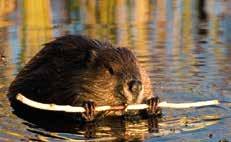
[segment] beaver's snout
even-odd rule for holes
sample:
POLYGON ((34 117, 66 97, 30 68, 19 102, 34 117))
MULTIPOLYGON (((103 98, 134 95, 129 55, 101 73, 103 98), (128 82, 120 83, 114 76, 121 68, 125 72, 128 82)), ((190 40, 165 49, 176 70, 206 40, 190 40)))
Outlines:
POLYGON ((133 94, 137 97, 137 95, 141 92, 142 88, 142 84, 141 81, 137 80, 134 80, 130 81, 128 85, 129 87, 129 89, 132 93, 133 94))
POLYGON ((125 85, 124 91, 124 95, 126 98, 126 102, 127 104, 140 103, 142 102, 143 97, 141 97, 143 94, 143 86, 141 81, 136 79, 134 79, 130 81, 126 84, 128 85, 125 85))

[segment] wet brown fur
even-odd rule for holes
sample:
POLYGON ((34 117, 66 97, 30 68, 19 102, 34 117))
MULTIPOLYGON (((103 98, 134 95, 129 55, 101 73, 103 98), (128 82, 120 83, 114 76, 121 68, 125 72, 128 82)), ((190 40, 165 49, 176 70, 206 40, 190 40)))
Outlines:
MULTIPOLYGON (((144 87, 143 101, 153 96, 149 78, 145 71, 139 65, 136 58, 128 48, 118 48, 106 42, 101 42, 97 40, 93 40, 85 36, 73 35, 69 35, 67 36, 61 37, 49 43, 45 44, 45 47, 34 57, 27 64, 19 73, 9 88, 9 98, 11 102, 15 102, 15 97, 17 93, 21 93, 30 99, 44 103, 53 103, 63 105, 81 106, 84 100, 93 100, 98 105, 118 105, 124 103, 128 103, 126 98, 121 91, 121 87, 123 88, 127 81, 134 79, 141 80, 144 87)), ((131 103, 135 102, 128 102, 131 103)))

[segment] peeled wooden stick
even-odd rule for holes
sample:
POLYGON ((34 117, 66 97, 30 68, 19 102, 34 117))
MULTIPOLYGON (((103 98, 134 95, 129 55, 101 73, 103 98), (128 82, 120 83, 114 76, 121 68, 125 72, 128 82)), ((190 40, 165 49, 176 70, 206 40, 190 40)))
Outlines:
POLYGON ((159 107, 166 108, 182 109, 196 107, 198 107, 211 106, 220 104, 221 103, 217 100, 210 100, 208 101, 201 101, 190 103, 172 103, 162 102, 158 104, 159 107))
MULTIPOLYGON (((46 104, 34 101, 27 98, 21 94, 17 94, 16 99, 24 104, 34 108, 45 110, 54 111, 61 111, 73 113, 81 112, 85 112, 85 110, 83 107, 79 107, 67 105, 66 105, 46 104)), ((160 102, 157 107, 166 108, 183 109, 187 108, 198 107, 209 106, 216 105, 220 104, 218 100, 211 100, 209 101, 203 101, 191 103, 174 103, 160 102)), ((149 106, 145 104, 130 104, 132 105, 124 106, 98 106, 94 109, 97 111, 101 111, 114 110, 114 111, 119 110, 125 110, 123 109, 130 110, 134 110, 147 109, 149 106)))

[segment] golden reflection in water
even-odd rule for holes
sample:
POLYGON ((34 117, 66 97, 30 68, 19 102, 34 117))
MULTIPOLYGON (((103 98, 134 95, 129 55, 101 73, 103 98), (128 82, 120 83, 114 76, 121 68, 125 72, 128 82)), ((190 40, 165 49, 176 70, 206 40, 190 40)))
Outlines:
POLYGON ((86 33, 88 36, 104 40, 109 40, 109 38, 112 43, 115 43, 115 17, 116 1, 114 0, 109 1, 107 0, 96 1, 92 1, 88 0, 90 1, 80 1, 80 5, 82 5, 82 7, 80 7, 82 15, 84 15, 84 18, 80 20, 81 21, 85 22, 81 24, 87 25, 86 26, 84 33, 86 33))
MULTIPOLYGON (((167 63, 166 57, 166 47, 165 49, 167 38, 167 29, 166 31, 167 25, 167 14, 166 16, 167 8, 167 1, 163 0, 157 0, 155 4, 156 4, 155 9, 155 17, 154 19, 155 23, 155 27, 153 35, 154 39, 153 45, 151 45, 151 51, 155 53, 154 59, 153 63, 152 69, 159 65, 164 65, 164 67, 167 63)), ((158 74, 162 74, 165 72, 165 68, 158 68, 158 74)), ((165 77, 162 77, 164 78, 160 80, 162 81, 166 80, 165 79, 165 77)), ((156 79, 155 82, 159 82, 160 81, 156 79)), ((166 77, 167 79, 167 76, 166 77)))
POLYGON ((193 47, 194 49, 193 41, 192 37, 193 38, 192 34, 193 30, 192 26, 193 24, 192 18, 193 14, 192 16, 193 1, 191 0, 184 0, 183 3, 184 3, 183 6, 182 15, 183 13, 182 20, 182 28, 183 38, 182 36, 183 42, 183 47, 184 45, 183 49, 184 49, 183 51, 187 54, 189 54, 193 47))
POLYGON ((96 7, 96 1, 88 0, 87 0, 85 6, 86 18, 83 20, 85 20, 84 22, 91 28, 86 29, 86 34, 92 37, 97 37, 97 28, 96 24, 97 26, 96 7))
POLYGON ((220 38, 219 33, 219 29, 220 31, 219 27, 221 15, 217 15, 219 14, 217 10, 213 10, 216 9, 216 5, 219 4, 215 1, 217 0, 211 0, 207 2, 208 4, 207 8, 206 6, 208 12, 208 16, 210 19, 208 29, 209 27, 209 37, 210 37, 209 41, 211 44, 212 45, 219 43, 220 41, 219 36, 220 38))
MULTIPOLYGON (((0 46, 0 54, 6 57, 5 61, 0 61, 0 65, 8 63, 10 63, 10 57, 12 57, 12 49, 10 45, 9 36, 9 30, 8 26, 12 25, 15 22, 13 21, 7 20, 7 18, 6 17, 14 12, 16 8, 16 1, 14 0, 7 0, 9 1, 4 0, 0 0, 0 38, 1 45, 0 46)), ((12 80, 13 78, 12 73, 13 75, 14 67, 16 65, 10 64, 8 64, 6 68, 0 72, 1 76, 0 89, 7 86, 12 80)))
MULTIPOLYGON (((158 0, 154 1, 142 0, 133 1, 125 0, 103 0, 99 1, 91 0, 81 1, 62 1, 65 5, 64 10, 67 15, 58 15, 58 19, 64 16, 69 16, 71 22, 57 23, 68 27, 64 31, 69 31, 73 30, 71 26, 81 26, 78 30, 91 37, 101 39, 112 40, 112 42, 122 46, 131 47, 143 62, 142 63, 148 70, 155 71, 151 76, 156 76, 161 75, 165 77, 153 78, 154 81, 162 81, 166 78, 188 80, 188 84, 192 83, 191 77, 193 73, 206 71, 208 78, 199 77, 205 80, 200 84, 205 83, 210 76, 208 69, 213 73, 218 74, 226 79, 226 84, 231 84, 229 78, 220 74, 228 74, 230 71, 229 63, 230 57, 228 48, 223 47, 221 35, 226 29, 221 29, 221 25, 224 15, 218 15, 216 10, 219 2, 214 0, 207 0, 206 10, 209 18, 205 23, 204 28, 208 30, 208 34, 205 40, 209 39, 209 45, 205 44, 199 44, 206 47, 200 48, 194 37, 199 35, 195 31, 195 25, 194 21, 198 20, 195 14, 197 10, 195 7, 196 2, 192 0, 176 0, 172 1, 164 0, 158 0), (203 68, 195 65, 200 63, 196 56, 202 55, 202 59, 209 68, 203 68), (167 52, 166 42, 171 40, 171 50, 167 52), (167 27, 170 22, 172 25, 172 30, 168 31, 167 27), (172 11, 168 9, 168 5, 173 6, 172 11), (172 19, 168 19, 169 13, 172 13, 172 19), (167 70, 172 67, 176 72, 167 70), (196 53, 193 52, 198 49, 196 53)), ((26 0, 18 2, 14 0, 0 0, 0 24, 1 50, 4 50, 5 55, 12 59, 13 53, 12 49, 20 48, 19 61, 23 63, 27 61, 42 48, 41 44, 53 39, 53 29, 59 31, 63 29, 53 28, 55 16, 52 13, 58 9, 51 3, 60 1, 40 0, 26 0), (12 26, 17 29, 16 34, 18 34, 17 40, 19 39, 19 45, 16 44, 9 38, 12 31, 10 31, 12 26), (9 18, 12 14, 17 13, 9 18), (11 47, 15 45, 19 47, 11 47)), ((206 128, 211 125, 217 124, 219 120, 219 116, 207 116, 202 114, 195 119, 193 116, 185 117, 181 115, 176 118, 169 117, 158 122, 158 128, 150 129, 145 121, 135 123, 126 123, 123 131, 116 133, 128 139, 131 137, 136 137, 144 140, 148 137, 152 137, 167 135, 206 128)), ((1 70, 0 75, 1 79, 0 86, 9 85, 10 80, 12 80, 14 71, 14 64, 9 64, 6 69, 1 70)), ((111 132, 114 128, 110 127, 103 127, 98 128, 95 135, 115 138, 111 132)), ((26 128, 21 125, 22 129, 17 130, 21 132, 15 132, 14 131, 14 126, 11 125, 3 132, 7 135, 18 137, 19 139, 23 137, 21 130, 26 128)), ((0 96, 1 104, 5 107, 0 115, 9 114, 9 110, 8 101, 2 93, 0 96)), ((48 138, 38 134, 38 139, 45 141, 48 138)), ((82 138, 90 133, 86 130, 81 133, 82 138)), ((50 134, 61 138, 60 133, 50 133, 50 134)), ((224 1, 222 5, 224 8, 228 1, 224 1)), ((228 96, 229 90, 226 88, 225 92, 228 96)), ((3 126, 7 126, 5 120, 3 126)), ((167 88, 173 92, 175 90, 167 88)), ((190 91, 181 89, 180 91, 190 91)), ((172 112, 167 111, 168 115, 172 112)), ((71 139, 61 136, 68 140, 71 139)), ((15 117, 12 121, 16 121, 15 117)))
POLYGON ((111 18, 113 18, 113 14, 111 10, 113 10, 112 5, 113 7, 114 0, 109 1, 107 0, 100 0, 98 6, 99 6, 98 11, 98 20, 100 24, 107 24, 112 23, 111 18))
POLYGON ((179 1, 174 1, 173 4, 173 15, 172 28, 173 32, 172 37, 173 38, 172 43, 172 51, 171 51, 173 55, 176 55, 174 56, 179 57, 180 49, 181 48, 182 34, 181 30, 182 24, 181 6, 181 2, 183 1, 177 0, 179 1))
POLYGON ((127 1, 125 0, 116 0, 115 9, 116 9, 115 12, 116 23, 117 31, 116 35, 117 37, 117 43, 119 46, 128 47, 132 45, 129 45, 130 38, 128 37, 130 37, 129 28, 129 14, 130 12, 128 10, 128 6, 126 4, 127 1))
POLYGON ((97 23, 100 24, 100 27, 96 27, 98 30, 97 34, 98 33, 103 39, 107 39, 107 37, 111 37, 110 39, 114 44, 115 42, 114 30, 112 30, 112 26, 114 26, 115 20, 115 0, 109 0, 111 1, 105 0, 100 0, 102 1, 98 1, 97 10, 97 23))
POLYGON ((167 33, 166 35, 167 30, 166 32, 167 24, 166 26, 167 21, 166 12, 167 10, 166 3, 167 5, 166 0, 157 0, 156 5, 157 6, 156 11, 156 19, 155 17, 156 22, 156 26, 155 33, 156 31, 155 35, 156 41, 157 46, 161 47, 165 47, 166 39, 166 37, 167 33))
POLYGON ((95 25, 97 23, 96 19, 97 21, 96 16, 96 1, 87 0, 85 6, 86 6, 85 8, 86 16, 85 20, 85 24, 90 25, 95 25))
POLYGON ((40 48, 41 50, 42 44, 53 38, 52 27, 52 16, 51 5, 49 0, 37 0, 33 1, 29 0, 24 0, 22 10, 23 8, 22 15, 22 24, 20 30, 20 34, 19 36, 21 40, 22 49, 21 58, 21 62, 27 62, 31 57, 37 53, 40 48))
POLYGON ((147 55, 148 49, 147 38, 148 40, 148 31, 149 33, 148 27, 148 23, 150 20, 150 2, 148 1, 134 1, 134 25, 136 31, 135 35, 137 40, 136 39, 135 45, 137 50, 138 49, 141 51, 138 51, 144 55, 147 55))
POLYGON ((152 67, 146 64, 147 62, 145 61, 149 61, 151 60, 149 55, 150 55, 151 50, 150 49, 149 35, 152 35, 150 29, 150 22, 153 22, 153 16, 151 16, 152 11, 154 10, 154 6, 151 6, 151 2, 149 1, 134 1, 134 11, 131 11, 132 17, 134 17, 134 21, 132 21, 134 25, 131 29, 133 32, 133 36, 134 36, 132 40, 134 40, 134 44, 133 44, 135 51, 138 56, 145 56, 142 66, 148 70, 152 69, 150 68, 152 67))
POLYGON ((10 21, 5 19, 6 16, 10 13, 14 11, 16 7, 16 1, 14 0, 0 0, 0 28, 3 27, 11 25, 13 23, 10 21))
MULTIPOLYGON (((194 51, 195 46, 193 40, 193 22, 192 17, 193 17, 192 13, 193 9, 192 9, 194 5, 194 1, 192 0, 184 0, 183 3, 184 3, 183 6, 182 15, 183 13, 182 20, 183 24, 182 25, 182 46, 183 44, 182 50, 185 55, 187 58, 184 59, 187 61, 183 62, 182 66, 187 66, 188 68, 188 72, 190 75, 191 71, 193 71, 197 72, 198 70, 198 68, 192 65, 196 64, 195 56, 194 55, 196 54, 192 54, 193 49, 194 51)), ((179 74, 182 79, 188 77, 184 75, 186 73, 179 74)))
MULTIPOLYGON (((208 42, 210 46, 210 47, 213 52, 211 52, 212 56, 210 58, 214 61, 218 62, 218 64, 214 64, 213 68, 210 68, 213 70, 214 74, 219 74, 219 70, 223 70, 223 71, 227 70, 227 65, 225 64, 222 63, 224 62, 226 62, 231 59, 225 58, 228 56, 222 56, 226 53, 225 52, 222 48, 219 48, 223 46, 221 39, 222 32, 222 30, 226 30, 220 27, 221 21, 223 17, 224 11, 223 11, 214 10, 218 4, 221 8, 222 6, 225 11, 225 7, 226 3, 228 6, 228 2, 227 4, 225 0, 222 5, 218 1, 212 0, 211 1, 207 1, 207 6, 208 16, 210 19, 210 21, 208 23, 208 38, 209 38, 208 42)), ((213 92, 217 92, 218 90, 219 89, 215 86, 217 85, 213 83, 210 91, 213 92)), ((224 81, 226 80, 225 78, 224 81)), ((226 84, 225 82, 224 84, 226 84)))
POLYGON ((173 18, 171 22, 172 22, 172 33, 171 38, 172 36, 171 43, 171 48, 170 53, 172 56, 171 60, 172 59, 170 64, 172 65, 172 69, 175 69, 180 63, 180 57, 182 45, 182 13, 182 6, 181 8, 182 1, 180 0, 176 1, 173 1, 172 5, 173 9, 173 18))
POLYGON ((14 75, 15 65, 14 63, 13 65, 10 59, 11 56, 12 58, 12 50, 9 39, 8 40, 9 33, 7 28, 5 28, 1 30, 0 35, 0 36, 5 38, 3 39, 5 40, 1 41, 1 46, 0 48, 2 48, 4 56, 6 57, 6 61, 2 62, 0 62, 0 68, 4 69, 0 71, 0 89, 7 87, 11 82, 14 78, 13 73, 14 75))

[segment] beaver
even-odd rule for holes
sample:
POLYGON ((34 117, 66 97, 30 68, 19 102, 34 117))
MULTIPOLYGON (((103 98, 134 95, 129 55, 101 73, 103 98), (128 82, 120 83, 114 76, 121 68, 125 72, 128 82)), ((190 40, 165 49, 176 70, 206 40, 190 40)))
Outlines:
POLYGON ((16 111, 23 111, 27 107, 16 100, 16 95, 20 93, 32 100, 43 103, 49 103, 61 105, 81 106, 82 105, 87 111, 81 114, 81 118, 86 121, 91 121, 95 119, 98 114, 94 111, 95 106, 108 105, 115 105, 139 103, 143 103, 147 100, 150 105, 149 113, 155 113, 157 109, 157 104, 158 98, 153 95, 150 79, 144 69, 139 64, 136 57, 128 48, 116 47, 108 42, 104 42, 81 35, 67 35, 58 38, 48 43, 44 44, 44 48, 33 57, 18 74, 15 79, 10 85, 8 95, 11 104, 16 111))

